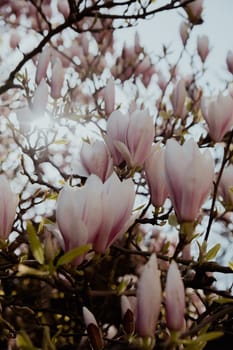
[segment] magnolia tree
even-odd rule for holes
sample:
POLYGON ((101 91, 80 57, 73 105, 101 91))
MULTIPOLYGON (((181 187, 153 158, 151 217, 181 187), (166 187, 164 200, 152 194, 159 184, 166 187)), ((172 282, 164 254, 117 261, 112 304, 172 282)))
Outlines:
POLYGON ((208 36, 198 36, 196 46, 190 45, 190 40, 205 19, 203 0, 166 0, 162 6, 155 1, 79 0, 0 0, 1 42, 1 72, 0 99, 1 103, 0 252, 1 349, 15 350, 116 349, 217 349, 220 345, 226 348, 232 338, 233 298, 232 294, 233 166, 233 90, 231 84, 233 69, 233 52, 228 51, 225 64, 225 88, 216 92, 202 80, 208 70, 208 57, 211 53, 208 36), (164 11, 178 11, 182 16, 177 40, 182 46, 176 62, 164 45, 162 53, 152 58, 143 47, 137 32, 133 43, 120 46, 118 36, 122 28, 136 26, 139 20, 145 20, 164 11), (182 70, 183 61, 188 62, 189 75, 182 70))

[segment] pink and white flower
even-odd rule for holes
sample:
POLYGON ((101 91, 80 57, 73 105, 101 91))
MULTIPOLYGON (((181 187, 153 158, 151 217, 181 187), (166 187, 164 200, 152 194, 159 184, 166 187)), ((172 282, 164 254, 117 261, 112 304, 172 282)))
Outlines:
POLYGON ((141 167, 150 153, 153 140, 155 134, 153 120, 147 111, 141 111, 137 110, 132 113, 124 115, 119 111, 114 111, 110 116, 107 122, 106 133, 104 137, 114 161, 114 165, 120 165, 124 160, 131 167, 141 167))
POLYGON ((179 222, 191 222, 195 220, 202 205, 206 199, 213 185, 214 175, 214 161, 208 149, 201 153, 196 142, 191 138, 182 145, 180 145, 175 139, 169 139, 167 142, 165 152, 165 173, 168 193, 174 208, 177 218, 179 222))
POLYGON ((184 286, 178 266, 174 260, 170 264, 168 271, 166 280, 165 295, 165 301, 166 319, 167 327, 172 331, 180 331, 183 327, 184 323, 185 301, 185 291, 184 286))
POLYGON ((208 124, 209 134, 213 141, 217 142, 221 141, 226 133, 232 129, 233 123, 233 100, 231 96, 228 95, 224 96, 220 92, 216 99, 209 100, 205 97, 202 101, 201 107, 203 116, 207 123, 208 124))

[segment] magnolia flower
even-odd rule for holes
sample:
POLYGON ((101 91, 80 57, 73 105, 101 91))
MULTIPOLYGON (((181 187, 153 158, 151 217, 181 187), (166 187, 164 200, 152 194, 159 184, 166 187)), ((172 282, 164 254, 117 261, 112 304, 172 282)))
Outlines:
POLYGON ((134 186, 131 179, 126 180, 121 182, 114 172, 104 184, 100 178, 95 175, 91 175, 87 180, 84 186, 80 187, 71 187, 67 185, 60 191, 57 202, 57 208, 56 215, 58 226, 63 237, 65 250, 69 250, 87 243, 91 243, 95 252, 104 253, 109 246, 126 231, 131 223, 131 215, 135 197, 134 186))
POLYGON ((80 163, 75 166, 74 164, 74 169, 76 173, 82 176, 88 177, 89 175, 94 174, 101 178, 103 182, 112 174, 113 170, 113 161, 109 152, 106 146, 103 141, 97 140, 91 143, 84 142, 81 148, 80 153, 80 163))
POLYGON ((4 175, 0 175, 0 191, 1 195, 0 206, 0 238, 3 239, 7 239, 9 235, 11 232, 13 223, 15 218, 17 205, 18 205, 18 196, 12 192, 10 185, 7 179, 4 175))
POLYGON ((224 204, 226 205, 227 209, 233 209, 233 164, 231 164, 225 168, 224 169, 219 183, 218 192, 220 196, 222 196, 224 204))
POLYGON ((200 36, 198 36, 197 41, 197 51, 199 56, 200 56, 202 63, 204 63, 209 53, 209 40, 208 36, 204 35, 200 36))
POLYGON ((57 8, 60 13, 65 17, 63 18, 68 18, 70 11, 69 4, 67 0, 58 0, 57 4, 57 8))
MULTIPOLYGON (((203 9, 203 0, 196 0, 192 2, 186 5, 185 4, 185 9, 188 15, 190 22, 194 24, 200 24, 202 23, 202 19, 201 17, 203 9)), ((183 3, 186 0, 182 0, 183 3)))
POLYGON ((168 271, 166 281, 165 295, 166 295, 165 301, 166 319, 167 327, 172 331, 180 331, 183 327, 184 323, 185 301, 185 291, 184 286, 179 269, 175 261, 173 260, 170 265, 168 271))
POLYGON ((233 123, 233 100, 230 95, 224 96, 220 92, 216 99, 208 101, 207 99, 203 99, 201 106, 203 116, 206 121, 208 125, 209 130, 209 134, 213 141, 217 142, 221 141, 226 133, 231 130, 233 123))
POLYGON ((124 115, 119 111, 114 111, 110 116, 107 122, 106 133, 104 137, 111 154, 112 154, 115 165, 120 165, 124 160, 131 168, 135 167, 142 166, 149 155, 151 150, 151 148, 155 133, 154 129, 153 120, 147 111, 140 111, 136 110, 131 114, 124 115))
MULTIPOLYGON (((102 209, 100 201, 101 193, 101 188, 99 185, 100 179, 93 175, 87 181, 83 187, 72 187, 66 184, 59 194, 57 202, 56 218, 59 229, 61 232, 64 242, 64 247, 65 251, 84 245, 87 243, 91 243, 98 231, 101 224, 102 216, 102 209)), ((81 258, 74 262, 78 265, 82 262, 81 258)))
POLYGON ((46 74, 47 70, 50 60, 51 56, 51 52, 50 47, 46 47, 39 56, 39 57, 36 70, 36 77, 35 79, 37 84, 39 84, 43 78, 46 78, 46 74))
POLYGON ((185 105, 185 101, 187 96, 187 94, 185 86, 185 82, 182 78, 175 86, 171 96, 171 101, 173 109, 173 112, 176 117, 180 117, 182 119, 186 116, 187 112, 185 105))
POLYGON ((115 100, 115 89, 114 80, 111 78, 110 78, 107 83, 106 87, 104 89, 104 96, 105 108, 105 112, 107 116, 111 114, 114 110, 115 100))
POLYGON ((135 325, 135 321, 134 312, 129 300, 127 296, 123 295, 121 297, 121 310, 123 327, 126 334, 132 334, 134 331, 135 325))
POLYGON ((99 350, 103 349, 104 345, 103 340, 102 333, 93 314, 85 307, 82 308, 83 314, 84 322, 87 329, 88 337, 89 335, 89 340, 94 350, 99 350))
POLYGON ((101 197, 102 209, 102 222, 98 232, 93 241, 94 250, 100 253, 104 253, 108 247, 127 230, 132 223, 133 218, 131 216, 133 208, 135 197, 134 185, 132 180, 128 179, 121 182, 115 173, 113 173, 102 186, 102 193, 101 197))
POLYGON ((11 34, 10 39, 10 47, 14 50, 16 49, 19 44, 21 38, 18 32, 19 31, 14 30, 11 34))
POLYGON ((58 58, 56 58, 53 65, 52 66, 51 86, 51 96, 55 99, 59 99, 57 98, 61 97, 61 90, 63 85, 64 79, 64 71, 63 66, 60 59, 58 58))
POLYGON ((186 21, 182 21, 180 25, 179 30, 180 35, 183 45, 185 45, 189 36, 189 28, 190 30, 188 23, 186 21))
POLYGON ((162 298, 162 294, 160 278, 160 272, 157 265, 157 259, 155 254, 152 254, 148 262, 144 267, 141 275, 139 279, 138 284, 136 295, 137 299, 136 324, 136 330, 138 335, 142 337, 153 337, 155 332, 157 321, 159 316, 162 298))
POLYGON ((196 142, 192 139, 190 139, 181 146, 178 142, 173 139, 167 141, 165 152, 165 171, 168 193, 171 200, 179 222, 191 222, 195 220, 199 210, 210 192, 214 178, 214 162, 209 151, 207 150, 203 153, 201 153, 196 142))
POLYGON ((150 155, 145 162, 145 166, 144 166, 146 177, 147 182, 150 190, 151 197, 151 201, 154 206, 157 207, 163 206, 164 202, 167 197, 166 181, 165 177, 164 162, 164 149, 158 144, 152 146, 152 150, 150 155))

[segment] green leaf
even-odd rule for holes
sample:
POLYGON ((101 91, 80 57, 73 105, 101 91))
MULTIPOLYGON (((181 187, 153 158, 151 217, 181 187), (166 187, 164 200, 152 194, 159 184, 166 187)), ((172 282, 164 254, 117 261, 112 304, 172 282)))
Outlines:
POLYGON ((80 247, 75 247, 77 248, 72 249, 60 257, 57 262, 56 267, 60 266, 61 265, 67 264, 69 263, 76 258, 83 255, 89 251, 92 247, 92 245, 91 244, 87 244, 80 247))
POLYGON ((210 332, 202 334, 198 336, 197 341, 206 342, 207 342, 211 340, 213 340, 222 336, 223 336, 224 333, 219 331, 214 331, 216 332, 210 332))
POLYGON ((215 245, 206 253, 205 257, 207 261, 211 260, 215 258, 218 252, 221 247, 221 243, 220 245, 219 243, 215 245))
POLYGON ((67 144, 68 144, 68 140, 66 139, 59 139, 57 140, 56 140, 52 143, 54 144, 58 144, 56 145, 62 144, 60 145, 67 144))
POLYGON ((19 350, 36 350, 36 349, 33 345, 29 337, 25 331, 21 331, 17 334, 16 339, 16 343, 19 350))
POLYGON ((44 252, 43 247, 40 241, 33 225, 30 220, 27 223, 27 231, 29 239, 29 244, 33 255, 36 260, 41 264, 45 263, 44 262, 44 252))
POLYGON ((233 261, 232 261, 228 263, 229 267, 233 270, 233 261))

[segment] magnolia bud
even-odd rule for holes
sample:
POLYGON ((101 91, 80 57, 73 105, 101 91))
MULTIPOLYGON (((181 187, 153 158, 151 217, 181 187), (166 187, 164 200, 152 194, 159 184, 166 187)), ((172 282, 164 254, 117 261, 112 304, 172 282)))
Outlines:
POLYGON ((122 318, 122 322, 125 333, 129 335, 134 333, 135 325, 134 314, 129 301, 127 297, 123 295, 122 294, 121 301, 121 306, 122 318))
POLYGON ((94 350, 99 350, 103 349, 104 345, 103 340, 102 333, 99 327, 93 314, 85 307, 83 307, 83 314, 84 320, 87 330, 89 340, 91 345, 94 350))
POLYGON ((197 47, 198 55, 200 56, 202 63, 204 63, 209 53, 209 40, 207 36, 205 35, 201 35, 203 36, 198 36, 197 43, 197 47))

